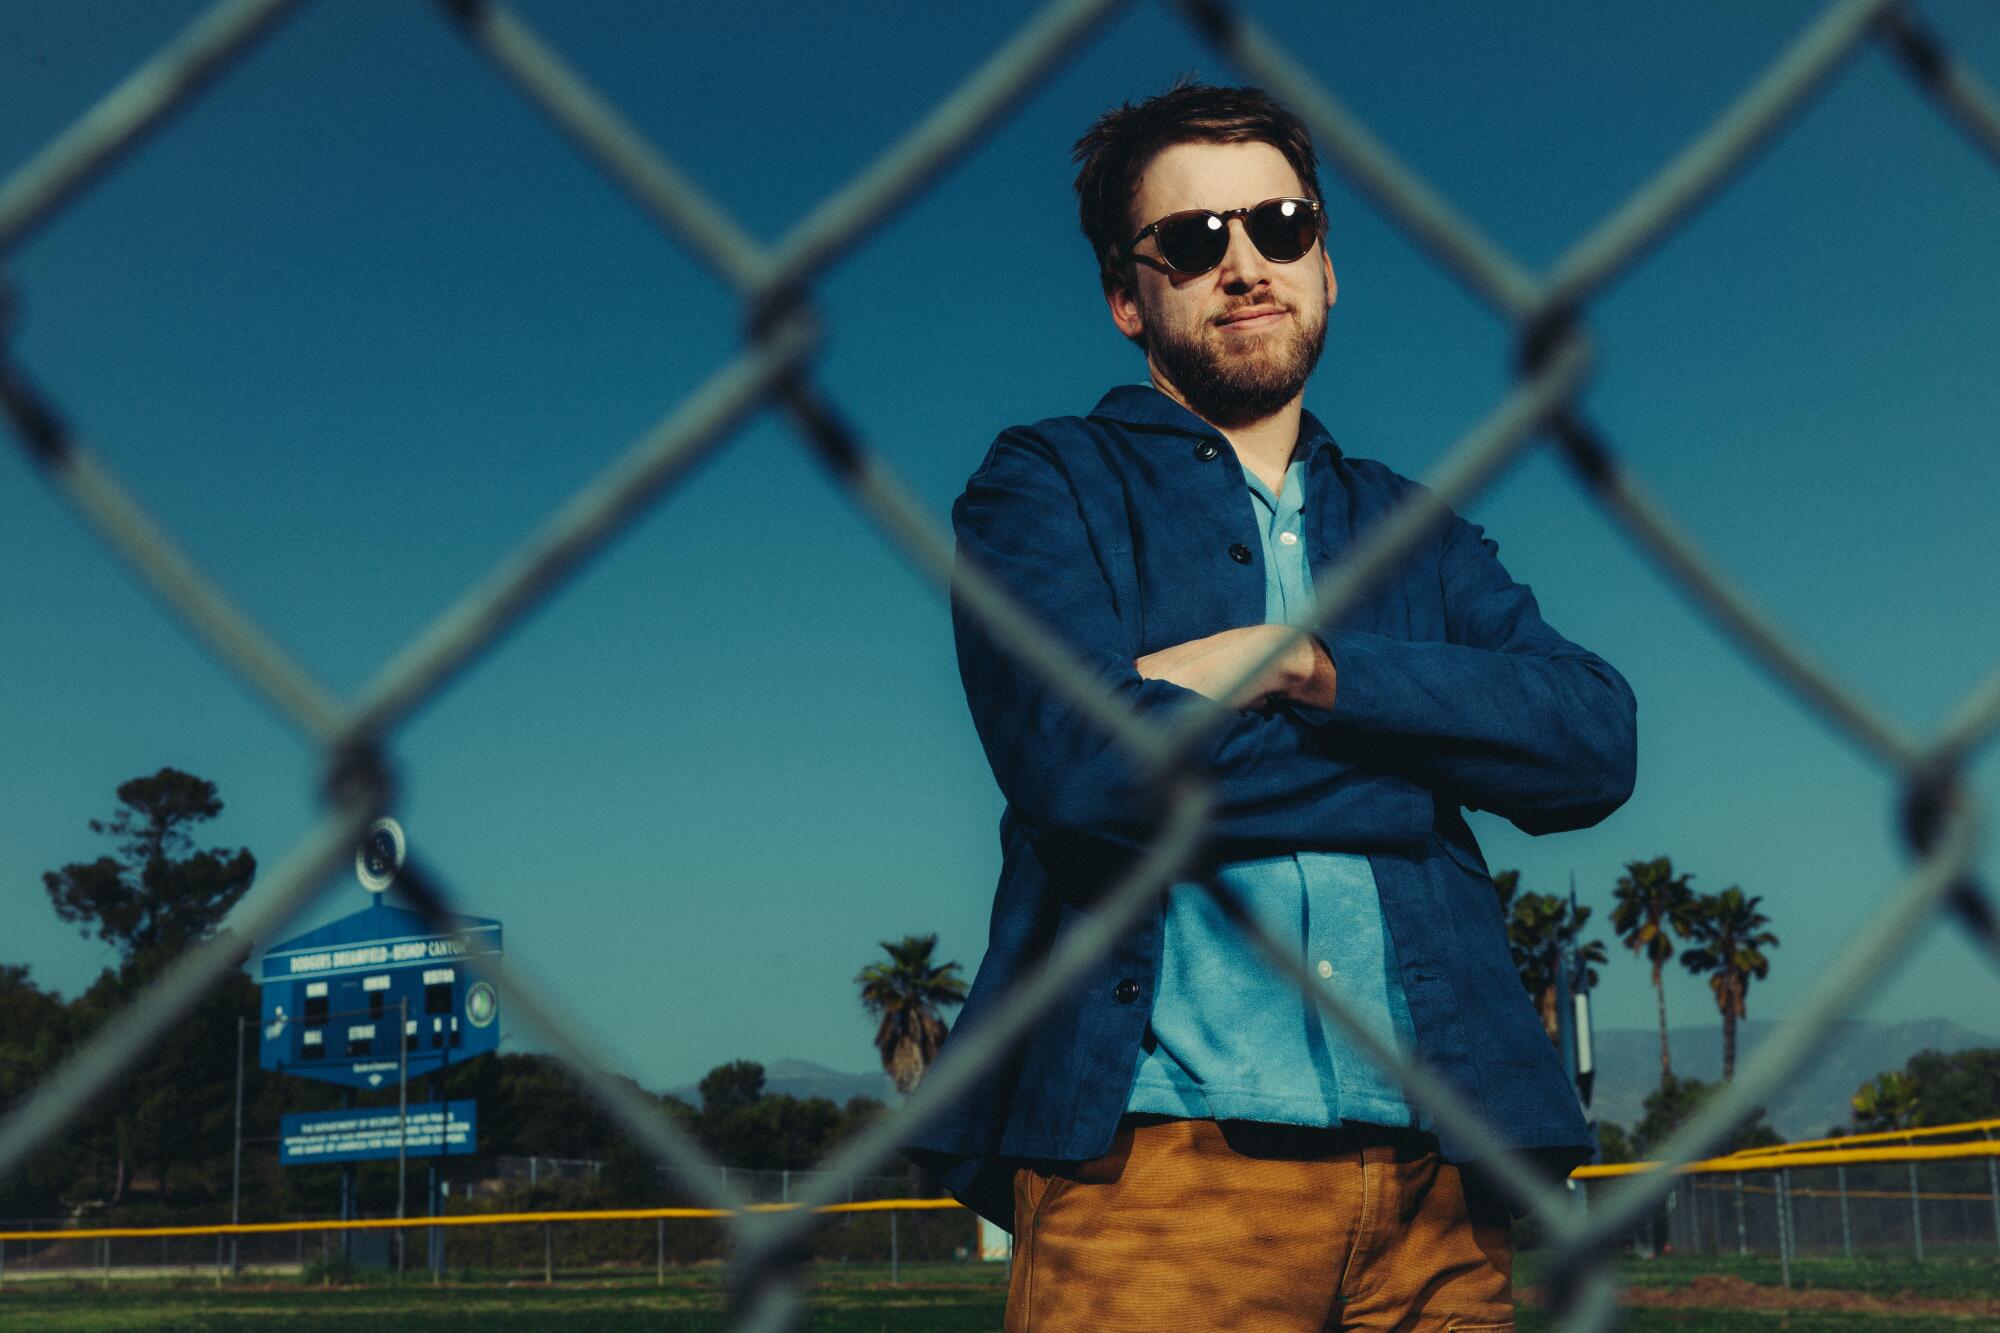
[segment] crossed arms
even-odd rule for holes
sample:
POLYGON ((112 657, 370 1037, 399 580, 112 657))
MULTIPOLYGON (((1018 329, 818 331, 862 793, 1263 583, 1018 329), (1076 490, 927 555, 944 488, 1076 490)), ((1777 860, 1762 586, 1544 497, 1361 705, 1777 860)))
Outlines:
POLYGON ((1216 700, 1226 700, 1231 707, 1265 713, 1288 702, 1323 712, 1334 708, 1337 673, 1324 645, 1309 636, 1297 637, 1290 626, 1266 624, 1231 629, 1139 657, 1133 665, 1143 679, 1161 679, 1216 700), (1264 661, 1284 640, 1291 639, 1287 650, 1273 660, 1264 661), (1244 678, 1253 665, 1263 664, 1254 677, 1244 678))
MULTIPOLYGON (((1430 834, 1438 803, 1495 811, 1530 833, 1588 826, 1622 803, 1633 785, 1635 724, 1632 694, 1615 669, 1547 627, 1529 590, 1511 579, 1478 529, 1454 516, 1434 551, 1444 608, 1443 640, 1406 640, 1339 630, 1303 640, 1230 701, 1238 707, 1212 735, 1195 765, 1214 791, 1211 845, 1235 857, 1298 850, 1359 850, 1419 843, 1430 834)), ((994 576, 1040 621, 1065 639, 1116 698, 1160 722, 1201 695, 1217 696, 1290 630, 1277 625, 1236 628, 1132 659, 1127 631, 1075 489, 1053 447, 1031 431, 1003 433, 953 510, 961 555, 994 576)), ((1125 847, 1143 845, 1155 816, 1151 795, 1121 748, 955 607, 960 668, 976 726, 1004 796, 1031 829, 1125 847)), ((1412 485, 1380 469, 1370 474, 1406 491, 1412 485)))

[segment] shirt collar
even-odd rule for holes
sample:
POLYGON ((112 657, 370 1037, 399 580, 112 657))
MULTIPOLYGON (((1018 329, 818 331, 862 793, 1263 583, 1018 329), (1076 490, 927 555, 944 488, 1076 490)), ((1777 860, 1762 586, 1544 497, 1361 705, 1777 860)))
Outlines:
MULTIPOLYGON (((1146 430, 1163 431, 1222 440, 1222 432, 1150 384, 1118 385, 1104 395, 1089 415, 1146 430)), ((1321 448, 1329 449, 1335 458, 1341 457, 1341 450, 1323 424, 1309 411, 1301 411, 1300 442, 1294 457, 1309 459, 1321 448)))

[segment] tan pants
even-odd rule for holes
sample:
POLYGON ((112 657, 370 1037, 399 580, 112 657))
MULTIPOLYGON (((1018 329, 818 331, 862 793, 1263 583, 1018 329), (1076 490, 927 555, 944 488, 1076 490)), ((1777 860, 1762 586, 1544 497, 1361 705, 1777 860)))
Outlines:
POLYGON ((1227 1330, 1231 1333, 1320 1333, 1324 1330, 1510 1330, 1514 1328, 1509 1227, 1504 1209, 1480 1196, 1470 1208, 1458 1169, 1437 1157, 1434 1140, 1407 1131, 1307 1128, 1127 1115, 1107 1156, 1050 1173, 1023 1168, 1015 1176, 1015 1247, 1005 1326, 1007 1333, 1164 1333, 1169 1330, 1227 1330))

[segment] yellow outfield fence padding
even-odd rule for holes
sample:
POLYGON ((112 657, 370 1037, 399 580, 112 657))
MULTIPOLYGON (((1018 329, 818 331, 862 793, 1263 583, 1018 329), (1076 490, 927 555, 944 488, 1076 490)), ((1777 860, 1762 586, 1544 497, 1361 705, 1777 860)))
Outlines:
MULTIPOLYGON (((194 1237, 309 1232, 484 1226, 565 1222, 601 1222, 722 1218, 736 1216, 738 1210, 690 1207, 509 1212, 343 1220, 333 1219, 278 1222, 141 1227, 85 1228, 0 1231, 0 1242, 17 1240, 44 1241, 113 1238, 194 1237)), ((872 1200, 819 1206, 810 1211, 823 1214, 961 1209, 965 1206, 950 1198, 872 1200)), ((744 1212, 788 1212, 802 1207, 796 1203, 751 1204, 744 1212)))
POLYGON ((1859 1134, 1848 1136, 1797 1141, 1785 1144, 1739 1150, 1728 1156, 1764 1156, 1777 1153, 1788 1153, 1827 1147, 1851 1147, 1891 1142, 1907 1142, 1920 1138, 1978 1134, 1990 1136, 2000 1127, 2000 1119, 1984 1119, 1946 1125, 1859 1134))
MULTIPOLYGON (((2000 1144, 1990 1139, 1975 1139, 1970 1143, 1911 1143, 1902 1147, 1865 1147, 1861 1149, 1817 1149, 1795 1153, 1778 1144, 1767 1150, 1693 1161, 1675 1169, 1681 1175, 1711 1175, 1733 1171, 1783 1171, 1792 1167, 1851 1167, 1860 1163, 1883 1163, 1887 1161, 1962 1161, 1979 1157, 2000 1157, 2000 1144)), ((1617 1175, 1643 1175, 1661 1166, 1655 1161, 1624 1161, 1600 1167, 1579 1167, 1569 1175, 1577 1181, 1594 1181, 1617 1175)))

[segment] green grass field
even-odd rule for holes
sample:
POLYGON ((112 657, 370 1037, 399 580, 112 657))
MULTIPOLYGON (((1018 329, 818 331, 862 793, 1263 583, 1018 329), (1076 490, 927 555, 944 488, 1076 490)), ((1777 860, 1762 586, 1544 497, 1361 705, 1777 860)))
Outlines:
MULTIPOLYGON (((331 1287, 264 1283, 218 1288, 205 1282, 112 1282, 107 1290, 91 1283, 8 1281, 0 1290, 0 1327, 11 1333, 172 1333, 278 1327, 289 1333, 351 1333, 355 1327, 404 1333, 440 1333, 444 1330, 722 1330, 729 1327, 719 1268, 669 1270, 664 1287, 644 1277, 567 1271, 554 1285, 465 1274, 436 1289, 414 1276, 403 1286, 377 1282, 331 1287)), ((1962 1256, 1928 1262, 1807 1260, 1795 1266, 1794 1292, 1781 1290, 1776 1260, 1623 1260, 1630 1301, 1625 1327, 1634 1330, 1715 1330, 1726 1333, 1787 1329, 1928 1333, 2000 1327, 2000 1257, 1962 1256)), ((835 1333, 984 1333, 999 1329, 1005 1300, 1003 1264, 903 1265, 900 1283, 891 1287, 886 1265, 824 1266, 813 1273, 810 1328, 835 1333)), ((1536 1255, 1527 1254, 1519 1266, 1520 1286, 1531 1293, 1542 1281, 1536 1255)), ((1551 1321, 1531 1302, 1519 1312, 1523 1333, 1551 1328, 1551 1321)))

